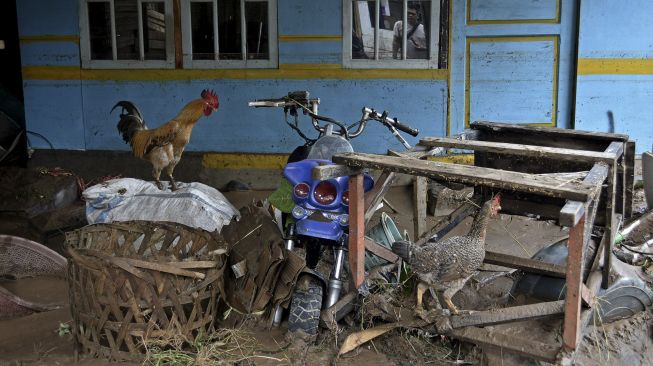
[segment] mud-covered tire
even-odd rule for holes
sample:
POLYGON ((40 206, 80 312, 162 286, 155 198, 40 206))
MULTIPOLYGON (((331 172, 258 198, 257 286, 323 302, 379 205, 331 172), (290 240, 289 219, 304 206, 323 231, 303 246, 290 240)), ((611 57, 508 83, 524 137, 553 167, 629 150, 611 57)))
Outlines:
POLYGON ((289 310, 288 329, 292 333, 301 330, 310 335, 316 335, 318 331, 323 295, 323 289, 319 280, 309 275, 302 275, 298 280, 292 298, 289 310))

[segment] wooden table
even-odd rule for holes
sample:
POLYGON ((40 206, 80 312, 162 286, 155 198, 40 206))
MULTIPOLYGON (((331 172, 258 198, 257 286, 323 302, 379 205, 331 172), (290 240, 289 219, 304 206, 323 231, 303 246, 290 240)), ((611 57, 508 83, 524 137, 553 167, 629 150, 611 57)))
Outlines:
MULTIPOLYGON (((611 253, 618 222, 616 214, 627 218, 631 215, 635 144, 624 135, 485 122, 476 122, 460 138, 423 138, 417 150, 392 156, 358 153, 341 154, 334 156, 333 161, 340 165, 319 167, 314 170, 313 177, 319 179, 345 175, 350 175, 350 221, 349 254, 350 268, 355 286, 359 287, 364 281, 365 226, 375 207, 387 190, 394 173, 402 173, 448 183, 460 183, 476 187, 474 192, 487 198, 490 193, 502 192, 502 213, 537 215, 544 219, 556 219, 561 226, 569 227, 567 267, 563 271, 560 267, 528 259, 494 253, 486 253, 486 262, 536 273, 543 273, 567 279, 562 347, 572 350, 576 348, 591 311, 582 305, 590 306, 592 297, 600 284, 605 289, 609 284, 611 253), (449 149, 473 150, 475 166, 468 166, 424 160, 435 149, 449 149), (589 276, 590 269, 597 268, 601 255, 588 252, 591 230, 596 225, 603 228, 602 246, 603 268, 601 276, 589 276), (363 169, 375 169, 384 171, 373 192, 363 193, 363 169), (569 179, 570 172, 583 172, 583 180, 569 179)), ((497 324, 496 317, 480 317, 468 321, 471 328, 451 333, 461 338, 483 344, 493 343, 483 335, 483 330, 472 325, 497 324)), ((542 346, 506 335, 494 338, 500 347, 517 351, 533 347, 532 357, 551 361, 551 352, 534 352, 542 346)), ((422 243, 436 231, 442 236, 471 212, 464 204, 418 242, 422 243)), ((516 309, 507 308, 501 322, 523 320, 516 309)), ((562 315, 551 309, 562 309, 556 304, 543 307, 546 316, 562 315)))

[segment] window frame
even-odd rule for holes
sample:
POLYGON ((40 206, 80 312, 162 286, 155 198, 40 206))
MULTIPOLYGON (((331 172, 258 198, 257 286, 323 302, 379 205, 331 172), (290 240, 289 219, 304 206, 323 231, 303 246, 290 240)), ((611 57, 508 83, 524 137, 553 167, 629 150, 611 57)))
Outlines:
POLYGON ((241 34, 241 48, 243 60, 221 60, 217 59, 211 60, 194 60, 192 56, 192 31, 190 15, 190 4, 193 2, 213 3, 214 41, 214 49, 219 50, 218 43, 219 39, 218 32, 218 8, 217 4, 219 0, 183 0, 181 6, 181 29, 183 40, 183 63, 185 69, 216 69, 239 68, 247 69, 252 68, 278 68, 278 62, 277 11, 277 0, 240 0, 241 34), (269 60, 253 59, 247 59, 246 41, 247 37, 246 31, 245 10, 245 2, 267 2, 269 60))
MULTIPOLYGON (((379 59, 377 53, 372 59, 352 59, 352 30, 353 4, 360 0, 343 0, 343 67, 357 69, 439 69, 440 35, 441 21, 440 8, 441 0, 430 0, 431 12, 431 26, 429 30, 430 35, 429 40, 429 59, 379 59)), ((375 36, 375 48, 378 49, 379 39, 378 35, 380 17, 376 15, 374 28, 375 36)), ((403 0, 403 19, 407 19, 407 5, 410 0, 403 0)), ((380 0, 373 0, 375 3, 375 12, 379 15, 380 5, 380 0)), ((402 44, 406 44, 406 31, 404 30, 402 44)), ((402 46, 402 53, 405 58, 406 50, 402 46)), ((406 26, 406 22, 404 22, 404 29, 406 26)))
POLYGON ((137 0, 138 17, 139 43, 139 54, 140 59, 128 60, 121 60, 117 59, 117 54, 115 14, 115 7, 114 0, 82 0, 79 8, 80 28, 80 53, 82 64, 82 68, 89 69, 136 69, 159 68, 175 68, 175 62, 174 21, 173 14, 173 0, 137 0), (145 60, 143 46, 144 42, 143 38, 142 3, 159 2, 164 4, 165 12, 166 38, 165 42, 166 48, 166 60, 145 60), (112 60, 97 60, 91 59, 90 34, 90 26, 88 16, 88 3, 110 3, 111 25, 112 49, 112 60))

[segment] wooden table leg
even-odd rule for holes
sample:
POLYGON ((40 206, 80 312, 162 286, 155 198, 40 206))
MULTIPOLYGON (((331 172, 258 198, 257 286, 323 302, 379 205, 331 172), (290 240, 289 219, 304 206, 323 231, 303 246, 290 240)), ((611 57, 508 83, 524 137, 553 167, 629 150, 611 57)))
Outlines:
POLYGON ((612 252, 615 234, 614 229, 614 222, 616 188, 617 170, 616 161, 610 168, 607 181, 606 214, 605 225, 605 231, 604 235, 607 235, 607 239, 605 243, 603 257, 603 275, 601 287, 606 290, 609 286, 612 252))
POLYGON ((563 340, 563 347, 574 351, 580 338, 581 330, 581 321, 580 323, 581 307, 582 269, 585 217, 584 215, 577 224, 570 228, 568 243, 568 253, 566 275, 566 295, 564 319, 563 340))
POLYGON ((364 176, 361 174, 349 176, 349 261, 353 283, 355 288, 359 288, 362 284, 364 280, 364 265, 365 259, 364 254, 365 250, 364 237, 365 228, 364 221, 364 191, 363 182, 364 176))

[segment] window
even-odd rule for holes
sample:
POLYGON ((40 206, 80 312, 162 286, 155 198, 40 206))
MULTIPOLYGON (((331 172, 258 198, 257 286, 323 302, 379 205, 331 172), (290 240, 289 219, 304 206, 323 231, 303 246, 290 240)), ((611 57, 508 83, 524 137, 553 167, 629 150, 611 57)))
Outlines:
POLYGON ((182 3, 182 21, 184 66, 190 68, 273 67, 277 66, 276 0, 189 0, 182 3))
MULTIPOLYGON (((181 0, 181 35, 184 68, 277 67, 276 0, 181 0)), ((173 0, 81 0, 80 11, 80 47, 83 68, 175 68, 175 33, 173 7, 173 0)))
POLYGON ((159 68, 174 67, 174 48, 173 31, 172 0, 84 0, 80 7, 80 26, 81 30, 80 47, 83 67, 90 68, 159 68))
POLYGON ((346 67, 357 68, 433 68, 446 67, 446 42, 448 30, 448 0, 343 0, 343 21, 345 37, 343 43, 343 62, 346 67))

